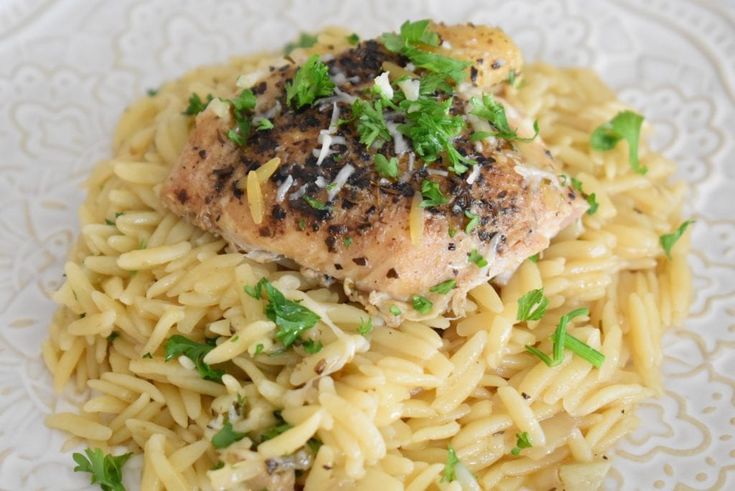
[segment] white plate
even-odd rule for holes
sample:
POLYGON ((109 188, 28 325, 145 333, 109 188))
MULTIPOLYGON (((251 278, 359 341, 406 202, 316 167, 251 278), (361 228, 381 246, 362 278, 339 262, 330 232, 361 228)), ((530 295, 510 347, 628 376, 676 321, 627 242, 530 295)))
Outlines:
POLYGON ((88 477, 73 473, 71 456, 60 452, 63 435, 46 430, 41 420, 57 405, 38 351, 54 308, 47 293, 59 285, 64 258, 77 230, 76 210, 82 199, 79 185, 95 161, 107 156, 114 124, 123 108, 150 88, 199 64, 223 61, 232 55, 279 47, 302 31, 315 30, 327 24, 346 25, 365 36, 396 28, 403 19, 429 17, 450 22, 470 20, 503 26, 522 45, 527 59, 593 67, 656 127, 654 145, 680 164, 680 175, 691 183, 690 207, 695 216, 693 265, 696 296, 688 326, 665 337, 665 395, 642 406, 640 429, 621 445, 607 486, 612 489, 735 489, 735 352, 735 220, 735 130, 735 10, 722 4, 667 0, 603 2, 599 1, 372 1, 322 0, 300 1, 93 1, 0 0, 0 301, 0 490, 83 490, 88 477))

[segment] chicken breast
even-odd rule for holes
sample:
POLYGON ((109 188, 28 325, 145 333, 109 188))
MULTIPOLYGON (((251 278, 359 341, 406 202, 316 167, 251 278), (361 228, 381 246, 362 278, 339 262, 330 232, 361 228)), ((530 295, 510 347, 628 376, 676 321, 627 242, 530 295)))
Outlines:
MULTIPOLYGON (((526 142, 492 136, 472 142, 472 129, 491 129, 491 125, 470 113, 470 97, 501 91, 510 72, 520 73, 522 60, 518 49, 501 30, 471 25, 432 26, 444 42, 426 50, 469 61, 467 80, 456 87, 449 113, 466 119, 465 127, 453 141, 454 148, 471 163, 463 174, 449 171, 447 154, 432 162, 424 162, 410 137, 402 134, 401 125, 406 116, 387 108, 384 114, 393 139, 378 147, 365 147, 355 125, 348 122, 355 97, 368 97, 375 80, 388 68, 394 83, 401 75, 418 76, 406 56, 388 50, 377 40, 368 40, 347 51, 323 57, 337 89, 309 106, 294 110, 287 103, 285 91, 299 67, 294 61, 275 67, 252 87, 258 101, 253 113, 271 117, 273 129, 253 132, 244 146, 235 143, 226 137, 233 124, 230 116, 213 106, 199 114, 179 161, 160 191, 165 205, 175 213, 220 236, 254 257, 289 258, 309 274, 341 282, 348 297, 383 315, 392 326, 404 318, 419 319, 434 316, 450 308, 461 315, 468 290, 494 277, 514 270, 526 258, 547 247, 551 237, 586 211, 586 202, 571 188, 559 183, 558 168, 539 138, 526 142), (394 179, 377 174, 375 153, 398 159, 398 173, 394 179), (262 195, 264 215, 258 224, 249 202, 261 200, 248 194, 248 190, 262 195), (428 187, 437 186, 446 201, 432 206, 427 201, 428 187), (259 179, 248 187, 248 173, 260 169, 259 179), (268 177, 277 157, 279 165, 268 177), (432 288, 444 282, 445 288, 432 288)), ((530 125, 508 107, 508 118, 521 136, 533 136, 530 125)))

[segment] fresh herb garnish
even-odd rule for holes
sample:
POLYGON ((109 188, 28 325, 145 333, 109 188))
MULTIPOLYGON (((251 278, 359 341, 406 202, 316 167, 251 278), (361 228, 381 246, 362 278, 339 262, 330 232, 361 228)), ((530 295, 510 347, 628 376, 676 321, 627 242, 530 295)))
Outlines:
POLYGON ((456 288, 456 280, 450 279, 437 284, 430 288, 429 292, 441 294, 446 294, 453 289, 456 288))
POLYGON ((303 342, 302 345, 304 351, 310 354, 315 354, 322 350, 323 345, 319 339, 315 341, 310 339, 303 342))
POLYGON ((632 111, 621 111, 608 122, 603 124, 593 131, 590 137, 590 145, 592 149, 599 151, 608 151, 614 148, 620 140, 624 139, 627 141, 629 150, 629 163, 634 172, 641 174, 645 174, 648 169, 639 163, 638 148, 641 128, 644 118, 640 115, 632 111))
POLYGON ((454 449, 449 445, 447 453, 447 459, 443 470, 441 482, 451 482, 456 480, 456 466, 460 462, 458 458, 454 449))
POLYGON ((118 456, 108 455, 98 448, 93 449, 87 448, 83 453, 73 453, 72 458, 77 465, 73 468, 74 472, 86 472, 91 474, 91 484, 98 484, 103 491, 126 491, 122 481, 122 468, 127 461, 132 455, 132 453, 126 453, 118 456))
POLYGON ((335 85, 329 77, 329 71, 327 65, 322 62, 318 55, 312 55, 307 60, 297 71, 292 81, 286 85, 287 104, 296 109, 312 104, 319 98, 332 95, 335 85))
POLYGON ((584 192, 582 183, 574 177, 571 178, 572 187, 577 190, 588 203, 589 207, 586 214, 593 215, 598 209, 599 205, 596 199, 596 194, 594 193, 588 194, 584 192))
POLYGON ((368 147, 380 148, 392 138, 386 124, 383 113, 383 104, 381 100, 371 102, 360 99, 354 101, 351 107, 353 117, 356 121, 359 139, 361 143, 368 147))
POLYGON ((259 131, 264 131, 272 129, 274 126, 272 122, 268 119, 267 118, 263 118, 258 121, 258 124, 256 129, 259 131))
POLYGON ((539 259, 539 252, 528 258, 531 262, 536 263, 538 263, 539 259))
POLYGON ((246 434, 234 430, 231 421, 225 421, 222 428, 213 436, 211 441, 213 446, 218 449, 226 448, 232 444, 245 438, 246 434))
POLYGON ((392 315, 397 316, 401 315, 401 310, 398 306, 394 305, 392 305, 389 310, 392 315))
POLYGON ((511 450, 511 454, 515 456, 520 455, 521 450, 533 447, 528 432, 521 432, 516 434, 516 446, 511 450))
POLYGON ((479 215, 472 212, 466 209, 464 213, 469 220, 465 228, 465 233, 470 234, 479 223, 479 215))
POLYGON ((302 32, 297 40, 293 42, 290 42, 285 45, 283 50, 284 54, 288 56, 292 51, 298 48, 308 48, 314 46, 318 40, 317 36, 307 33, 302 32))
MULTIPOLYGON (((284 422, 278 424, 267 429, 261 434, 260 439, 260 443, 265 441, 270 440, 276 437, 292 428, 291 424, 284 422)), ((278 418, 282 421, 284 420, 278 418)))
POLYGON ((568 349, 597 368, 600 368, 605 359, 605 355, 596 350, 577 338, 567 333, 567 327, 572 318, 589 315, 589 309, 585 307, 573 310, 562 316, 552 336, 552 356, 550 357, 533 346, 526 346, 526 351, 540 359, 549 367, 557 366, 562 363, 564 356, 564 349, 568 349))
POLYGON ((307 195, 303 195, 303 200, 311 207, 315 209, 320 211, 328 209, 329 207, 328 205, 318 200, 307 195))
POLYGON ((374 159, 375 164, 377 173, 382 177, 391 178, 396 178, 398 175, 398 160, 395 156, 388 159, 383 155, 378 153, 379 154, 375 154, 374 159))
POLYGON ((368 318, 366 319, 362 319, 360 320, 360 324, 358 328, 358 333, 362 335, 362 336, 366 336, 370 334, 372 332, 373 328, 372 318, 368 318))
POLYGON ((349 248, 352 244, 353 243, 353 239, 350 237, 346 237, 344 238, 343 239, 343 244, 345 248, 349 248))
POLYGON ((182 355, 190 359, 194 364, 199 374, 203 379, 212 381, 221 382, 221 379, 225 372, 224 371, 211 368, 203 359, 215 346, 209 343, 199 343, 180 335, 174 335, 167 340, 165 347, 165 362, 182 355))
POLYGON ((359 43, 360 39, 358 35, 359 34, 353 33, 346 37, 347 42, 351 45, 356 45, 359 43))
POLYGON ((495 128, 495 132, 476 132, 472 137, 473 140, 482 139, 489 136, 493 136, 508 140, 526 142, 531 141, 537 137, 539 133, 538 121, 534 122, 534 135, 527 138, 520 137, 515 129, 511 128, 508 122, 504 106, 495 100, 492 95, 484 94, 481 99, 474 97, 470 101, 473 108, 471 114, 486 120, 495 128))
POLYGON ((194 116, 205 110, 207 106, 213 99, 212 95, 208 93, 206 100, 202 101, 200 97, 197 93, 192 93, 188 100, 188 106, 182 114, 189 116, 194 116))
POLYGON ((476 265, 480 268, 482 268, 488 265, 487 260, 476 250, 478 249, 473 249, 468 255, 468 260, 476 265))
POLYGON ((113 226, 115 225, 115 221, 109 219, 105 219, 105 223, 108 225, 113 226))
POLYGON ((671 251, 673 247, 676 243, 681 237, 689 226, 695 222, 691 219, 684 222, 673 232, 669 234, 660 235, 659 240, 661 245, 666 255, 670 259, 671 257, 671 251))
POLYGON ((419 204, 423 208, 429 208, 439 206, 448 203, 449 199, 443 194, 438 184, 435 182, 424 179, 421 186, 421 192, 424 200, 419 204))
POLYGON ((314 327, 320 318, 316 313, 294 301, 289 300, 264 277, 255 286, 254 292, 259 299, 265 291, 269 303, 265 306, 265 315, 276 324, 277 330, 275 335, 285 348, 290 347, 300 336, 303 332, 314 327))
POLYGON ((414 310, 418 311, 419 313, 426 314, 430 312, 433 306, 433 303, 425 297, 417 295, 412 295, 412 303, 414 310))
POLYGON ((228 101, 232 107, 235 121, 235 127, 229 130, 227 135, 230 140, 239 145, 244 145, 250 133, 252 124, 249 114, 255 107, 256 103, 256 97, 251 89, 243 89, 237 97, 228 101))
POLYGON ((507 82, 511 87, 516 88, 517 88, 518 80, 518 75, 515 71, 511 69, 509 72, 507 82))
POLYGON ((258 343, 256 346, 256 348, 254 354, 256 356, 264 352, 264 346, 262 343, 258 343))
POLYGON ((543 295, 543 288, 542 288, 529 291, 517 300, 517 320, 521 322, 531 320, 540 320, 545 313, 549 303, 549 300, 543 295))
POLYGON ((150 88, 146 90, 146 94, 150 97, 153 97, 157 95, 160 89, 150 88))
POLYGON ((108 343, 111 343, 120 336, 120 333, 117 331, 112 331, 110 335, 108 335, 106 339, 107 339, 108 343))

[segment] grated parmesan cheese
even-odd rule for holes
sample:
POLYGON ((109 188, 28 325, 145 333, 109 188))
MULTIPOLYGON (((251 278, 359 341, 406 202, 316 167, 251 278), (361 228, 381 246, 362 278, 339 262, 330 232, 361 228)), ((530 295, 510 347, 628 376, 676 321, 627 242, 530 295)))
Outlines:
POLYGON ((405 153, 410 149, 402 133, 398 129, 398 125, 391 121, 386 121, 386 126, 394 141, 394 150, 397 155, 401 155, 405 153))
POLYGON ((285 198, 286 195, 293 184, 294 180, 292 176, 288 175, 284 181, 279 186, 276 195, 276 199, 278 203, 282 202, 285 198))
POLYGON ((211 110, 215 115, 222 119, 226 122, 229 122, 230 118, 230 105, 226 102, 218 98, 215 98, 208 104, 207 109, 211 110))
POLYGON ((355 169, 351 164, 347 164, 341 168, 332 183, 334 187, 328 192, 328 200, 332 201, 341 190, 346 183, 350 176, 354 173, 355 169))
POLYGON ((448 171, 439 169, 435 169, 431 168, 426 171, 430 175, 436 175, 446 177, 448 176, 448 171))
POLYGON ((562 188, 557 175, 553 173, 539 169, 518 164, 514 168, 515 172, 520 175, 534 186, 538 186, 543 180, 547 180, 553 184, 556 187, 560 189, 562 188))
POLYGON ((268 75, 269 73, 267 69, 260 69, 249 73, 241 75, 236 81, 236 86, 241 89, 247 89, 252 87, 262 78, 268 75))
POLYGON ((405 79, 397 83, 407 100, 412 101, 416 101, 420 94, 420 80, 405 79))
POLYGON ((479 176, 480 172, 480 166, 478 165, 474 165, 468 176, 466 180, 466 182, 470 185, 474 184, 479 176))
POLYGON ((374 85, 383 96, 390 100, 393 98, 394 94, 393 88, 390 84, 389 76, 389 72, 386 71, 374 79, 374 85))

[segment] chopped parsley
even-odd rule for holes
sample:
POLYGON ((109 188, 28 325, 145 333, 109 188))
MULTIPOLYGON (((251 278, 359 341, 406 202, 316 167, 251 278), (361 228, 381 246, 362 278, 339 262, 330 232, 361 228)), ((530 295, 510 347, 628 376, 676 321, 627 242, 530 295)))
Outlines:
POLYGON ((528 258, 531 262, 536 263, 538 263, 539 259, 539 252, 528 258))
POLYGON ((433 304, 430 300, 422 296, 414 295, 412 298, 412 303, 414 310, 418 311, 419 313, 426 314, 432 310, 433 304))
POLYGON ((322 350, 323 344, 318 340, 315 341, 310 339, 303 342, 302 345, 303 348, 306 353, 313 354, 317 353, 322 350))
POLYGON ((468 260, 473 263, 480 268, 482 268, 488 265, 487 260, 476 250, 478 249, 473 249, 468 255, 468 260))
POLYGON ((515 456, 519 456, 522 450, 532 447, 532 443, 530 437, 527 432, 521 432, 516 434, 516 443, 515 447, 511 450, 511 454, 515 456))
POLYGON ((552 355, 551 357, 532 346, 526 346, 526 351, 542 360, 549 367, 557 366, 562 363, 564 356, 564 350, 567 349, 588 362, 597 368, 601 367, 605 359, 605 355, 596 350, 577 338, 567 333, 567 327, 570 321, 576 317, 589 315, 589 309, 585 307, 574 310, 563 315, 560 319, 552 336, 552 355))
POLYGON ((401 309, 396 305, 392 305, 389 310, 392 315, 397 316, 401 315, 401 309))
POLYGON ((435 293, 442 294, 446 294, 453 289, 456 288, 456 280, 450 279, 437 284, 430 288, 430 292, 435 293))
POLYGON ((351 45, 353 45, 353 46, 358 44, 360 40, 360 38, 357 33, 352 33, 346 37, 347 42, 351 45))
POLYGON ((373 325, 371 317, 366 319, 362 319, 360 320, 360 324, 358 328, 358 333, 362 335, 362 336, 366 336, 370 334, 371 333, 373 329, 373 325))
POLYGON ((622 111, 617 114, 610 121, 603 124, 593 131, 590 137, 590 145, 592 149, 599 151, 608 151, 614 148, 620 140, 624 139, 627 141, 629 150, 629 163, 634 172, 641 174, 645 174, 648 169, 639 163, 638 148, 641 128, 644 118, 640 115, 632 111, 622 111))
POLYGON ((395 156, 388 159, 383 155, 378 153, 374 155, 374 160, 377 173, 382 177, 389 178, 396 178, 398 175, 398 160, 395 156))
POLYGON ((205 110, 207 106, 213 99, 212 95, 208 93, 206 100, 202 101, 199 95, 193 92, 188 99, 188 106, 182 114, 189 116, 194 116, 205 110))
POLYGON ((251 89, 243 89, 237 97, 228 101, 232 107, 235 121, 235 127, 229 130, 227 135, 230 140, 239 145, 244 145, 250 133, 252 124, 249 114, 255 107, 256 103, 256 97, 251 89))
POLYGON ((262 343, 258 343, 255 350, 254 355, 256 355, 256 356, 264 352, 264 346, 262 343))
POLYGON ((443 470, 441 482, 451 482, 456 480, 456 466, 460 462, 458 458, 454 449, 449 445, 447 452, 447 459, 443 470))
POLYGON ((421 192, 424 200, 419 204, 423 208, 429 208, 443 205, 449 202, 449 200, 442 192, 438 184, 435 182, 424 179, 421 186, 421 192))
POLYGON ((549 303, 548 298, 544 296, 543 289, 542 288, 529 291, 517 300, 517 320, 521 322, 531 320, 536 321, 541 319, 545 313, 549 303))
POLYGON ((98 448, 92 449, 86 448, 83 453, 73 453, 72 458, 77 465, 73 468, 74 472, 86 472, 91 474, 91 484, 98 484, 103 491, 125 491, 122 478, 122 468, 132 455, 132 453, 126 453, 118 456, 108 455, 98 448))
POLYGON ((394 52, 400 52, 406 48, 412 48, 418 45, 434 46, 438 46, 440 41, 438 34, 428 29, 430 21, 427 19, 412 22, 406 21, 401 25, 399 33, 386 33, 381 36, 381 41, 388 50, 394 52))
POLYGON ((515 71, 516 70, 510 70, 508 75, 507 84, 514 88, 518 88, 518 84, 519 80, 518 75, 515 71))
POLYGON ((213 436, 211 441, 213 446, 218 449, 226 448, 232 444, 245 438, 246 434, 234 430, 231 421, 226 421, 221 429, 213 436))
POLYGON ((479 215, 476 214, 466 209, 464 213, 469 220, 465 228, 465 233, 470 234, 474 230, 479 223, 479 215))
POLYGON ((287 431, 293 427, 290 424, 285 422, 279 418, 282 422, 267 429, 261 434, 260 439, 260 443, 274 438, 287 431))
POLYGON ((307 195, 303 195, 303 200, 311 207, 315 209, 320 211, 325 210, 329 208, 328 205, 318 200, 307 195))
POLYGON ((356 99, 351 107, 353 117, 356 121, 358 134, 360 142, 369 148, 370 147, 380 148, 392 138, 386 124, 383 113, 383 102, 379 100, 371 103, 362 99, 356 99))
POLYGON ((411 140, 414 151, 428 164, 446 156, 449 170, 457 174, 463 174, 467 169, 467 165, 473 164, 473 160, 463 155, 454 147, 453 140, 460 135, 465 126, 465 120, 460 116, 452 116, 449 111, 452 106, 453 98, 448 98, 442 101, 435 98, 422 96, 415 101, 404 100, 400 103, 400 107, 405 113, 406 122, 398 126, 399 131, 411 140))
POLYGON ((259 131, 264 131, 272 129, 274 126, 272 122, 268 119, 267 118, 263 118, 258 121, 257 128, 255 128, 259 131))
POLYGON ((663 250, 668 258, 671 258, 671 251, 676 242, 679 240, 689 226, 694 223, 694 220, 687 220, 680 225, 675 231, 669 234, 660 235, 659 240, 663 250))
POLYGON ((110 335, 108 335, 106 339, 107 339, 108 343, 111 343, 120 336, 120 333, 116 331, 112 331, 110 335))
POLYGON ((487 121, 495 128, 495 132, 475 132, 472 137, 472 140, 477 140, 492 136, 498 137, 506 140, 527 142, 531 141, 537 137, 539 133, 538 121, 534 122, 534 135, 528 138, 523 138, 518 135, 516 130, 511 128, 507 119, 504 106, 495 100, 493 95, 483 94, 482 99, 474 97, 470 101, 473 108, 471 114, 487 121))
POLYGON ((146 90, 146 93, 149 97, 153 97, 157 95, 159 91, 159 89, 154 88, 150 88, 146 90))
POLYGON ((115 225, 115 221, 114 221, 110 219, 105 219, 105 223, 108 225, 113 226, 115 225))
POLYGON ((582 182, 573 177, 571 179, 572 187, 577 190, 588 203, 589 207, 586 214, 593 215, 598 210, 599 204, 596 199, 596 194, 594 193, 588 194, 584 192, 582 182))
POLYGON ((345 248, 349 248, 352 244, 353 240, 351 237, 347 237, 343 238, 343 244, 345 248))
POLYGON ((314 46, 318 40, 317 36, 307 33, 302 32, 297 40, 292 42, 287 43, 284 47, 283 51, 285 55, 289 55, 292 51, 298 48, 308 48, 314 46))
POLYGON ((332 95, 335 85, 330 78, 327 65, 322 62, 318 55, 312 55, 307 60, 297 71, 292 81, 286 85, 287 104, 296 109, 312 104, 319 98, 332 95))
POLYGON ((174 335, 167 340, 165 347, 165 361, 169 361, 182 355, 192 360, 199 374, 203 379, 212 381, 221 382, 224 371, 211 368, 203 359, 214 347, 213 339, 205 343, 199 343, 180 335, 174 335))
POLYGON ((267 317, 276 324, 277 328, 275 336, 282 344, 286 348, 290 347, 300 336, 304 332, 314 327, 320 318, 316 313, 294 301, 289 300, 265 278, 261 278, 254 288, 253 292, 256 298, 260 298, 265 291, 268 301, 264 311, 267 317))

